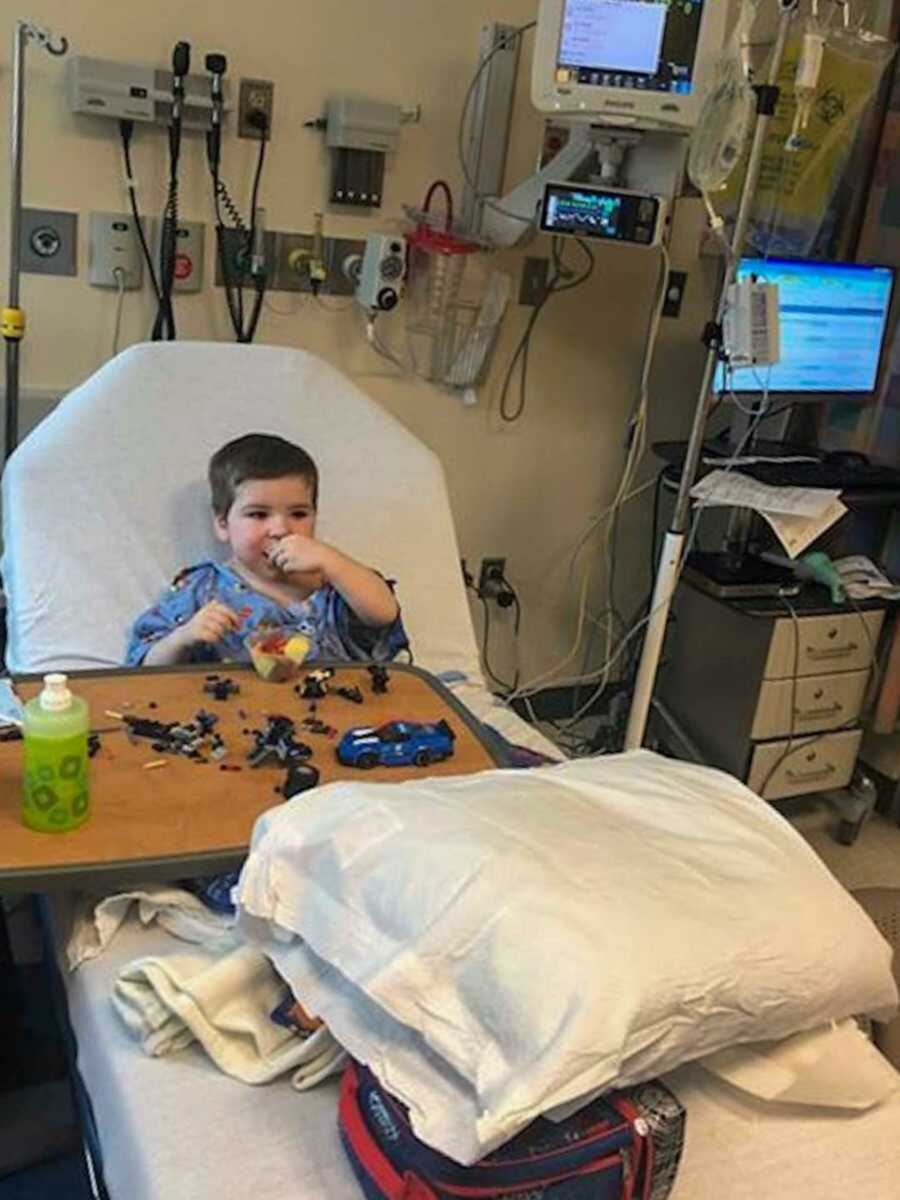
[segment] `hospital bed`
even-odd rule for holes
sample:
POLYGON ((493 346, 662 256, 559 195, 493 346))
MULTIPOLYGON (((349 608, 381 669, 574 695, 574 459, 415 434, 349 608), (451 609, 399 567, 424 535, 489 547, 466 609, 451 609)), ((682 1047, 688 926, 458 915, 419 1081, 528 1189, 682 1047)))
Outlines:
MULTIPOLYGON (((182 565, 211 555, 213 545, 205 481, 207 458, 222 442, 251 430, 277 433, 302 443, 318 461, 322 473, 320 533, 396 580, 417 663, 442 677, 469 708, 513 741, 552 753, 552 747, 486 692, 459 568, 459 554, 441 466, 432 453, 332 367, 303 352, 270 347, 178 343, 136 347, 117 357, 64 400, 12 457, 3 479, 4 579, 9 596, 8 665, 13 672, 109 667, 121 661, 127 625, 182 565)), ((298 1094, 285 1082, 252 1090, 222 1075, 193 1047, 166 1062, 145 1058, 109 1004, 112 981, 125 962, 173 948, 168 934, 129 923, 100 958, 81 967, 66 983, 79 1072, 92 1106, 111 1200, 238 1200, 251 1191, 270 1200, 357 1200, 359 1193, 338 1141, 335 1082, 298 1094)), ((687 1109, 687 1141, 672 1200, 760 1200, 764 1197, 893 1200, 900 1194, 900 1096, 859 1115, 757 1102, 690 1065, 666 1078, 687 1109)), ((64 904, 57 934, 65 938, 64 904)))

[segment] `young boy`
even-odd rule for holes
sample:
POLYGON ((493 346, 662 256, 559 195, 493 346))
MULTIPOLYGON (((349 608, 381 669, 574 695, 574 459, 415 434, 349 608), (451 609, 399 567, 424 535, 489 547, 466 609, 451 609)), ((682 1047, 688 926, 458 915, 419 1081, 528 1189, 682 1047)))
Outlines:
POLYGON ((276 626, 301 632, 311 639, 309 658, 388 661, 408 645, 396 599, 382 576, 315 537, 319 470, 303 449, 275 435, 249 434, 228 443, 214 454, 208 466, 215 536, 230 547, 231 556, 223 566, 209 560, 181 571, 156 605, 145 611, 135 622, 127 648, 126 665, 169 665, 185 662, 247 661, 250 657, 243 640, 259 626, 276 626))

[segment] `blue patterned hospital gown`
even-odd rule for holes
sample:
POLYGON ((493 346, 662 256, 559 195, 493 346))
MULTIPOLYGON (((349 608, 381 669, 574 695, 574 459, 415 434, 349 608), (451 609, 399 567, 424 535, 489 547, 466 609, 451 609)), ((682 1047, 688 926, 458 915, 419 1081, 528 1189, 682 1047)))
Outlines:
POLYGON ((410 647, 400 616, 389 627, 375 628, 363 624, 333 587, 325 585, 304 600, 284 606, 252 589, 233 569, 210 561, 186 569, 178 574, 157 603, 140 615, 133 627, 124 660, 127 666, 140 666, 153 644, 192 618, 197 611, 212 600, 220 601, 244 617, 240 629, 229 634, 213 646, 198 644, 193 648, 190 662, 248 662, 250 657, 243 640, 260 626, 275 626, 301 632, 311 639, 310 659, 345 661, 388 661, 410 647))

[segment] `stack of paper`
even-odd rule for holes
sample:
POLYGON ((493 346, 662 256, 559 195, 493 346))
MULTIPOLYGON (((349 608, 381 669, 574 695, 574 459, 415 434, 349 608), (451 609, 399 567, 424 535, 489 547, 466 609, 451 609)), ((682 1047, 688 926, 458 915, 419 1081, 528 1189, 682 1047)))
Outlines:
POLYGON ((867 557, 860 555, 855 555, 836 560, 833 564, 840 578, 846 593, 853 599, 872 599, 879 598, 892 600, 900 599, 900 584, 893 582, 867 557))
POLYGON ((737 471, 714 470, 694 486, 691 495, 705 506, 730 506, 751 508, 767 521, 791 558, 797 557, 817 538, 840 519, 848 511, 840 499, 840 490, 796 487, 777 487, 761 483, 737 471))

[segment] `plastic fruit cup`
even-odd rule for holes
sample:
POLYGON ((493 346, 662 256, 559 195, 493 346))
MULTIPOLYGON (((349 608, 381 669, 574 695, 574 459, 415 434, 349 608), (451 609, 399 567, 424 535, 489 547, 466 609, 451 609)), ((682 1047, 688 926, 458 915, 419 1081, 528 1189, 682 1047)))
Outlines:
POLYGON ((310 642, 308 638, 294 631, 266 630, 249 635, 245 640, 254 666, 261 679, 272 682, 285 682, 295 677, 310 648, 310 642))

